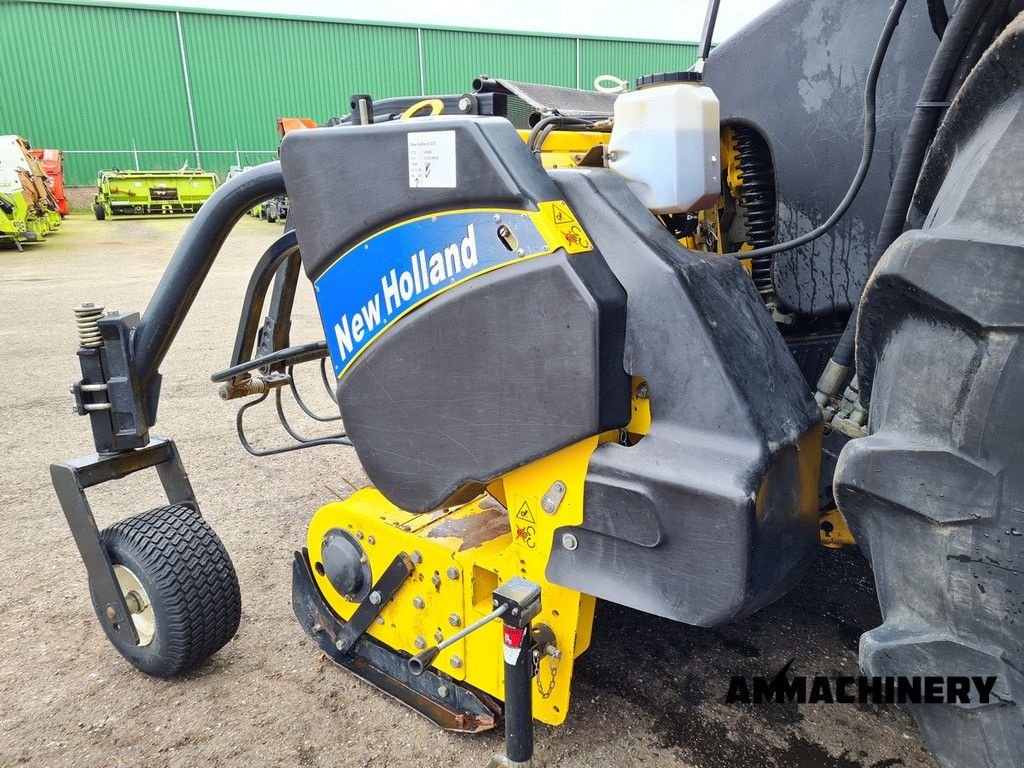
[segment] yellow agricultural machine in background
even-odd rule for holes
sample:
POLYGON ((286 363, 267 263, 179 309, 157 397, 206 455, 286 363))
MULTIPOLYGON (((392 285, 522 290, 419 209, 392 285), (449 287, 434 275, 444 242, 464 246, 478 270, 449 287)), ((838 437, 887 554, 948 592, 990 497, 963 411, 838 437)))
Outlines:
POLYGON ((698 63, 692 70, 651 74, 620 95, 481 77, 467 93, 378 100, 359 93, 328 126, 287 132, 277 161, 241 172, 213 194, 186 232, 145 313, 109 313, 90 303, 76 308, 83 379, 73 387, 77 411, 90 419, 97 454, 52 466, 54 485, 88 571, 97 617, 115 648, 137 668, 164 678, 192 669, 229 641, 241 620, 238 583, 228 553, 202 518, 173 440, 151 435, 160 393, 159 367, 232 225, 258 202, 288 194, 288 228, 258 261, 248 286, 229 367, 212 375, 224 400, 245 399, 235 422, 244 448, 257 456, 317 446, 352 447, 372 485, 317 509, 293 562, 293 607, 300 624, 324 654, 447 729, 479 732, 504 719, 507 744, 499 765, 530 765, 533 719, 557 725, 567 717, 574 666, 586 663, 595 600, 610 601, 690 626, 715 627, 742 618, 786 594, 826 548, 858 543, 872 562, 884 622, 859 640, 865 681, 918 680, 918 696, 907 700, 940 764, 992 768, 1024 764, 1024 457, 1024 184, 1024 17, 1015 1, 961 0, 951 14, 940 0, 785 0, 711 52, 716 2, 711 2, 698 63), (170 504, 97 531, 84 492, 89 486, 155 466, 170 504), (311 282, 325 335, 302 344, 290 340, 290 315, 301 273, 311 282), (270 399, 291 442, 273 449, 249 441, 244 415, 270 399), (300 394, 294 370, 316 364, 337 412, 319 415, 300 394), (308 437, 285 418, 284 395, 330 432, 308 437), (950 681, 950 696, 921 698, 921 680, 950 681))

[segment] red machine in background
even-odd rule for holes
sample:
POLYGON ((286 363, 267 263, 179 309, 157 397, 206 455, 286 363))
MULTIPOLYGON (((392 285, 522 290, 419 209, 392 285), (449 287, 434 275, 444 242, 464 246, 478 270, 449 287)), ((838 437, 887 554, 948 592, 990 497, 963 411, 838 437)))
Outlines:
POLYGON ((64 187, 65 178, 64 173, 63 154, 61 150, 55 149, 31 149, 30 152, 32 156, 39 160, 43 170, 47 177, 61 217, 65 217, 68 213, 68 203, 65 196, 64 187))

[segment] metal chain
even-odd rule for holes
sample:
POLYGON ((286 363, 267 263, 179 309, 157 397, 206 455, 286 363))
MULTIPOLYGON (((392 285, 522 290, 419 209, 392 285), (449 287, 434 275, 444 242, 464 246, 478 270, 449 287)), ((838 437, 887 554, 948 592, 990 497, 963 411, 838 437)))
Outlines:
POLYGON ((536 662, 537 672, 535 676, 537 690, 542 699, 548 699, 552 693, 555 687, 558 670, 558 659, 554 656, 547 656, 550 660, 551 676, 548 686, 546 688, 542 685, 540 677, 540 663, 546 654, 539 654, 536 662))

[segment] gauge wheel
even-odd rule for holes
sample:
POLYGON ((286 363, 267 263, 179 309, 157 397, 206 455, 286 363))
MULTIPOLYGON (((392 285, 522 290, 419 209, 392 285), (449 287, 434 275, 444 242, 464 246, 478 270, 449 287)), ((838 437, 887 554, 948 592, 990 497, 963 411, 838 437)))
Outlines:
POLYGON ((130 612, 140 643, 134 645, 116 636, 93 595, 94 608, 108 638, 120 654, 139 670, 149 675, 165 678, 181 674, 200 665, 230 641, 238 630, 241 610, 240 592, 236 574, 227 552, 217 535, 196 511, 184 505, 173 505, 155 509, 122 521, 102 531, 101 540, 109 556, 120 588, 130 612))
POLYGON ((94 216, 98 220, 104 220, 106 217, 105 210, 102 204, 97 203, 93 205, 94 216))

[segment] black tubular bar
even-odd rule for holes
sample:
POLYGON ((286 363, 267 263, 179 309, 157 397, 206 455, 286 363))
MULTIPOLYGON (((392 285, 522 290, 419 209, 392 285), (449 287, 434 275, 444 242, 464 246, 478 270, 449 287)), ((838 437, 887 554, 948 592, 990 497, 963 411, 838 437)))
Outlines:
POLYGON ((712 46, 712 41, 719 9, 720 0, 709 0, 706 11, 706 14, 699 45, 698 58, 702 62, 706 60, 710 54, 712 46))
POLYGON ((301 258, 297 248, 279 268, 275 278, 268 316, 271 325, 268 329, 267 337, 263 339, 259 352, 263 353, 289 346, 290 342, 291 317, 298 280, 301 273, 301 258))
MULTIPOLYGON (((294 230, 290 230, 275 241, 261 257, 250 278, 246 291, 230 365, 233 367, 252 359, 254 347, 256 343, 261 310, 268 290, 276 274, 280 284, 282 280, 281 276, 291 257, 297 257, 298 247, 294 230)), ((290 316, 291 308, 290 301, 286 312, 290 316)), ((275 299, 277 296, 277 288, 275 283, 275 299)), ((281 346, 287 346, 287 339, 281 346)))
POLYGON ((252 370, 279 364, 290 365, 295 365, 323 358, 329 355, 326 341, 315 341, 276 350, 215 373, 210 376, 212 382, 219 383, 227 381, 233 377, 252 370))
POLYGON ((245 212, 261 201, 286 193, 280 162, 275 161, 252 168, 225 182, 200 209, 188 227, 159 283, 134 335, 134 363, 135 371, 144 391, 148 389, 228 234, 245 212))

